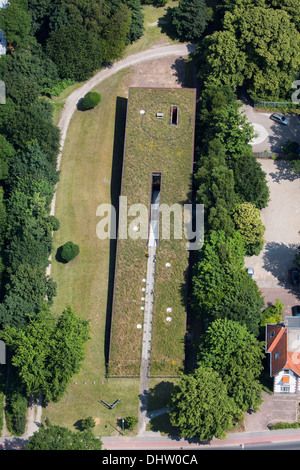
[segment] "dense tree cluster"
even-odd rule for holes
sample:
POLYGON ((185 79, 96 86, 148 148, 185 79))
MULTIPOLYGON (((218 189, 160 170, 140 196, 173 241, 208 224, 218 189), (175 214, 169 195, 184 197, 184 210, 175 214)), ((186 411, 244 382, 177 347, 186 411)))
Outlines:
MULTIPOLYGON (((23 425, 21 399, 40 392, 47 401, 56 401, 61 398, 72 375, 77 372, 84 357, 83 349, 88 337, 88 324, 77 317, 70 306, 54 321, 49 309, 56 294, 56 282, 45 274, 52 250, 52 232, 59 229, 59 222, 54 216, 50 216, 50 206, 59 177, 57 170, 57 159, 60 143, 59 129, 53 124, 53 108, 47 97, 76 80, 84 80, 100 67, 119 57, 128 43, 139 38, 143 31, 143 18, 140 0, 42 0, 11 0, 8 6, 0 10, 0 27, 7 37, 7 54, 0 57, 0 77, 6 84, 6 104, 0 105, 0 335, 5 341, 11 353, 12 363, 19 376, 18 393, 12 398, 10 408, 15 414, 12 420, 20 431, 23 425)), ((78 254, 79 248, 74 243, 66 254, 68 260, 78 254)))
POLYGON ((36 450, 60 451, 65 450, 75 450, 79 451, 94 450, 102 450, 102 441, 93 435, 90 429, 74 432, 62 426, 56 426, 51 424, 48 419, 41 427, 38 432, 29 437, 28 442, 25 447, 25 450, 29 451, 36 450))
POLYGON ((199 77, 204 86, 213 83, 217 85, 229 85, 235 90, 245 82, 249 92, 254 98, 276 101, 290 99, 292 83, 299 78, 300 62, 300 43, 299 0, 294 1, 260 0, 227 0, 218 3, 216 14, 216 30, 204 38, 198 49, 198 63, 199 77))
POLYGON ((194 267, 192 283, 193 290, 192 305, 194 311, 202 321, 205 330, 199 344, 199 361, 194 373, 185 375, 173 391, 170 406, 171 424, 179 427, 181 434, 186 437, 196 436, 202 440, 210 440, 213 436, 223 438, 225 434, 243 415, 249 409, 256 411, 262 402, 262 386, 259 380, 263 367, 264 343, 258 339, 263 321, 262 312, 264 301, 256 283, 249 275, 244 265, 245 256, 260 253, 264 243, 264 228, 260 216, 260 210, 268 205, 269 191, 265 174, 256 160, 249 142, 253 136, 253 129, 242 113, 231 84, 222 85, 212 82, 202 91, 197 122, 195 187, 197 203, 204 204, 205 218, 205 239, 194 267))

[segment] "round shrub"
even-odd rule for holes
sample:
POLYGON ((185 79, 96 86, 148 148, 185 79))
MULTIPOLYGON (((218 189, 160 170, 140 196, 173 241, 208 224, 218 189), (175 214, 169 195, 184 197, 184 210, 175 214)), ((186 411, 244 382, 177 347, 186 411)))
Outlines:
POLYGON ((54 216, 50 215, 49 217, 49 221, 52 226, 52 230, 55 231, 59 230, 60 226, 60 221, 54 216))
POLYGON ((94 418, 90 416, 90 417, 83 419, 80 420, 80 428, 83 432, 85 430, 89 430, 95 427, 95 423, 94 418))
POLYGON ((79 246, 70 241, 69 241, 62 246, 61 254, 61 258, 66 262, 68 262, 72 260, 78 255, 80 251, 79 246))
POLYGON ((95 92, 88 92, 84 97, 82 100, 82 104, 81 102, 82 109, 86 110, 94 108, 95 106, 99 104, 101 100, 101 96, 99 93, 95 92))

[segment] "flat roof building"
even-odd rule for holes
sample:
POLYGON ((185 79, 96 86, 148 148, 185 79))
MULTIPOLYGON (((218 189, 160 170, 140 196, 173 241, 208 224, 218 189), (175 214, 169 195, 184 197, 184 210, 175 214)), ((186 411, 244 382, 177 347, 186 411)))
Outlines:
POLYGON ((108 370, 108 376, 140 375, 141 364, 144 359, 148 361, 151 375, 178 375, 183 369, 185 354, 186 314, 187 297, 186 282, 189 258, 186 239, 183 234, 183 206, 191 201, 193 167, 196 89, 130 88, 128 96, 121 194, 121 201, 126 210, 120 210, 116 261, 108 370))

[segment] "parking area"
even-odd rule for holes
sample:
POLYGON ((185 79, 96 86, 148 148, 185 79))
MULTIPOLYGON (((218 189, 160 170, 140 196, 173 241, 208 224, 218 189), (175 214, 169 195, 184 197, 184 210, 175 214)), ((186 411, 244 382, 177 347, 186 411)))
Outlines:
POLYGON ((287 126, 273 121, 270 117, 272 113, 270 112, 257 112, 251 105, 242 105, 242 111, 244 111, 247 118, 253 125, 257 136, 253 141, 253 152, 262 152, 267 151, 273 153, 282 153, 282 149, 287 141, 296 142, 300 145, 300 118, 296 115, 287 115, 289 122, 287 126))
POLYGON ((300 244, 300 179, 290 169, 288 161, 268 159, 259 159, 263 170, 267 175, 267 179, 270 190, 270 201, 268 207, 262 210, 261 215, 262 221, 266 228, 265 235, 265 246, 259 256, 250 257, 245 259, 246 266, 254 268, 254 278, 264 295, 266 306, 274 302, 279 298, 285 305, 284 314, 291 314, 291 307, 300 303, 300 291, 299 286, 294 287, 291 281, 291 269, 294 265, 294 258, 300 244))
POLYGON ((269 424, 282 421, 287 422, 296 422, 298 419, 298 413, 299 401, 298 397, 285 395, 270 395, 265 392, 262 393, 263 403, 261 404, 259 412, 248 414, 247 412, 245 419, 245 431, 250 432, 267 430, 269 424))
MULTIPOLYGON (((288 161, 282 160, 274 160, 270 158, 263 158, 258 160, 267 175, 267 179, 270 190, 270 201, 268 207, 262 210, 261 217, 266 228, 265 237, 265 245, 260 255, 246 258, 245 265, 254 269, 254 278, 263 294, 265 301, 265 306, 271 305, 278 298, 285 304, 284 315, 290 315, 292 307, 300 304, 300 288, 291 284, 291 269, 294 265, 294 258, 300 244, 300 177, 292 171, 288 161)), ((247 117, 256 129, 261 127, 261 132, 253 144, 254 152, 268 150, 273 152, 278 151, 280 146, 288 139, 300 142, 300 121, 298 117, 290 118, 288 126, 273 122, 268 114, 257 112, 250 106, 244 106, 247 117)))

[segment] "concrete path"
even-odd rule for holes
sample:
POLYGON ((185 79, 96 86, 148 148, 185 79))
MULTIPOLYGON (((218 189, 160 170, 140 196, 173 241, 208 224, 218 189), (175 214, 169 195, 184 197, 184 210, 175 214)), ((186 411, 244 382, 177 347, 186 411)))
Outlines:
POLYGON ((153 200, 151 205, 150 232, 148 246, 148 256, 146 282, 144 318, 143 341, 141 367, 140 371, 139 422, 139 427, 138 436, 142 435, 146 432, 147 420, 148 386, 149 380, 151 349, 152 321, 153 317, 154 294, 155 288, 155 272, 156 258, 157 242, 159 235, 159 221, 160 193, 156 191, 153 196, 153 200))

